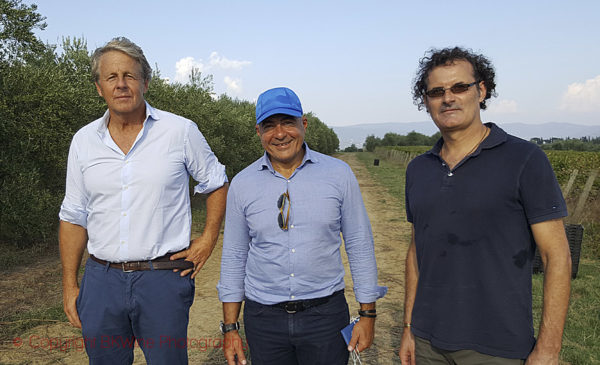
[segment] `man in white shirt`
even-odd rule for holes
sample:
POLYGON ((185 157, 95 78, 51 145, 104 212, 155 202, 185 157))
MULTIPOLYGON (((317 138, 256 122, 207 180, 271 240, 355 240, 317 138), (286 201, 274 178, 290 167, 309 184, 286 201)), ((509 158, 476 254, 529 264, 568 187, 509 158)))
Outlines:
POLYGON ((65 198, 61 207, 59 240, 63 273, 63 299, 65 312, 72 325, 81 328, 91 364, 132 364, 134 343, 141 347, 148 363, 187 364, 187 327, 190 307, 194 297, 194 278, 210 255, 216 243, 224 213, 227 187, 227 179, 224 166, 218 161, 194 122, 173 114, 153 108, 143 99, 151 77, 151 69, 140 47, 120 36, 98 49, 92 54, 92 69, 98 93, 105 99, 108 109, 104 116, 85 126, 75 134, 69 152, 65 198), (206 224, 201 236, 191 241, 191 215, 189 189, 189 176, 199 182, 194 192, 207 194, 206 224), (79 288, 77 275, 86 244, 90 256, 79 288))

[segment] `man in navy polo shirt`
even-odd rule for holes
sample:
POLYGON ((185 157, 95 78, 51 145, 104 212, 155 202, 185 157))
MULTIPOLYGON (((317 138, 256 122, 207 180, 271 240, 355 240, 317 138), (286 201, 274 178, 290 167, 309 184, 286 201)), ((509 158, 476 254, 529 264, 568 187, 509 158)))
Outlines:
POLYGON ((413 91, 414 101, 420 109, 424 106, 443 136, 433 148, 410 163, 406 173, 406 207, 408 220, 412 225, 412 237, 406 261, 405 330, 402 337, 400 356, 403 364, 524 364, 557 364, 569 299, 571 263, 569 249, 562 220, 567 214, 566 206, 551 166, 544 153, 535 145, 506 133, 493 123, 481 123, 480 110, 486 108, 486 101, 495 94, 494 70, 489 60, 468 50, 456 47, 432 51, 421 60, 413 91), (536 244, 544 264, 544 297, 542 317, 537 342, 533 331, 531 285, 532 262, 536 244))

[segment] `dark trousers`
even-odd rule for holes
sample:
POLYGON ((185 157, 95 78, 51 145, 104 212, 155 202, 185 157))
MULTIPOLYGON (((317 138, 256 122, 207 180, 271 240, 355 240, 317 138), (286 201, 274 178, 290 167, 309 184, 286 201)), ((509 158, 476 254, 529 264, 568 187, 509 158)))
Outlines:
POLYGON ((77 302, 77 308, 82 325, 82 333, 90 364, 131 364, 133 360, 133 350, 136 345, 142 348, 147 364, 187 364, 187 327, 189 319, 189 310, 194 298, 194 281, 187 276, 183 277, 171 270, 158 270, 126 272, 103 265, 89 259, 86 264, 77 302))
POLYGON ((415 336, 415 343, 416 363, 420 365, 522 365, 526 361, 519 359, 512 359, 497 357, 480 353, 472 350, 467 350, 449 351, 440 349, 431 345, 429 341, 419 337, 415 336))
POLYGON ((344 296, 342 292, 334 296, 326 303, 290 315, 283 309, 265 305, 246 299, 244 307, 244 321, 246 337, 248 342, 252 364, 257 365, 330 365, 347 364, 349 353, 340 330, 349 324, 349 310, 344 296))

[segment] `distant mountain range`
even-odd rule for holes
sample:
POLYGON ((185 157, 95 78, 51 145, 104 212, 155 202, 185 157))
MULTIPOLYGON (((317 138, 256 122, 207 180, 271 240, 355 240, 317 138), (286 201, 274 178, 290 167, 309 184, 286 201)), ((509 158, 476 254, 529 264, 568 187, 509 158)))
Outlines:
MULTIPOLYGON (((426 122, 390 123, 362 124, 346 126, 336 126, 332 127, 340 141, 340 149, 343 149, 353 144, 361 148, 367 136, 372 135, 381 138, 387 133, 391 132, 403 135, 413 131, 429 136, 435 134, 438 130, 431 120, 426 122)), ((517 136, 526 140, 536 137, 547 139, 554 137, 561 138, 580 138, 585 136, 594 137, 600 137, 600 125, 582 125, 567 123, 550 123, 536 124, 514 123, 496 123, 508 133, 517 136)))

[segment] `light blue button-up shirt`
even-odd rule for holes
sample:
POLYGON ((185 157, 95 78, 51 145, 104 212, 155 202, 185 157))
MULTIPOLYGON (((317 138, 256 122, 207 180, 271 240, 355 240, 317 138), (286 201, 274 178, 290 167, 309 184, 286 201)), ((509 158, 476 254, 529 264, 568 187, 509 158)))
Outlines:
POLYGON ((360 303, 370 303, 385 295, 388 288, 377 286, 377 272, 371 228, 356 178, 347 164, 337 159, 311 150, 305 145, 306 152, 301 164, 288 179, 274 170, 266 154, 241 172, 232 180, 228 194, 220 281, 218 285, 219 297, 222 302, 241 302, 245 297, 264 304, 271 304, 287 301, 324 297, 344 288, 344 271, 340 251, 343 236, 351 270, 356 298, 360 303), (289 191, 291 206, 287 232, 280 228, 277 219, 279 212, 277 202, 280 194, 289 191))
POLYGON ((224 166, 218 161, 194 122, 179 116, 153 108, 146 102, 146 119, 130 151, 125 155, 114 141, 108 130, 109 113, 80 129, 73 138, 69 152, 65 196, 59 215, 60 219, 86 228, 88 235, 88 252, 99 258, 114 262, 147 260, 184 249, 190 244, 191 216, 189 189, 189 175, 199 182, 194 191, 200 193, 210 193, 223 185, 227 180, 224 166))

